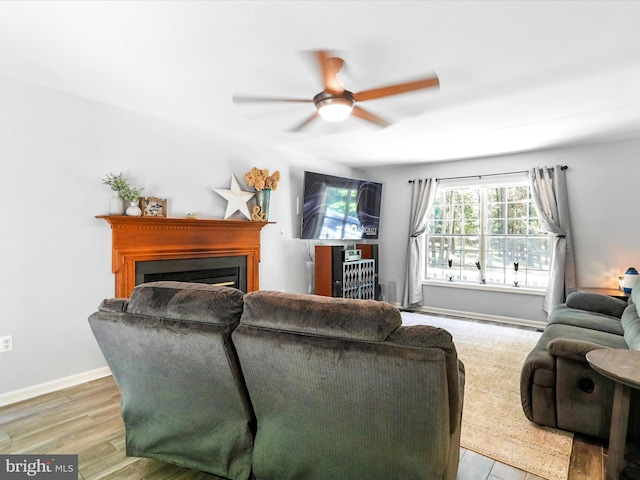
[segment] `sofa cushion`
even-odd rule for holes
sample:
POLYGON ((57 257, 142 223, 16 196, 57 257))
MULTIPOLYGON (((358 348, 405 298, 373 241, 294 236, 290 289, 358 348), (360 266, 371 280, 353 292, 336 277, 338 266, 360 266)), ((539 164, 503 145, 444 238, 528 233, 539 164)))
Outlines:
POLYGON ((621 323, 624 330, 624 338, 630 350, 640 350, 640 318, 637 309, 636 304, 630 304, 622 315, 621 323))
POLYGON ((318 335, 365 341, 383 341, 403 323, 398 309, 386 303, 370 300, 360 300, 336 298, 313 295, 304 295, 262 290, 246 294, 244 298, 244 312, 241 319, 241 324, 296 333, 318 335))
POLYGON ((590 312, 582 309, 572 308, 566 304, 557 305, 549 318, 548 325, 569 325, 586 329, 619 335, 623 335, 624 332, 619 319, 614 317, 599 313, 590 312))
POLYGON ((566 303, 569 307, 620 318, 628 302, 605 295, 586 292, 572 292, 567 298, 566 303))
MULTIPOLYGON (((543 348, 548 349, 548 344, 554 339, 561 338, 570 340, 574 340, 591 344, 600 345, 604 348, 611 348, 624 349, 626 344, 622 335, 585 328, 578 327, 571 325, 554 324, 547 326, 536 348, 543 348), (542 340, 546 338, 546 343, 542 340)), ((586 358, 581 360, 586 363, 586 358)))
POLYGON ((193 321, 226 325, 236 325, 243 308, 243 292, 234 288, 217 286, 205 284, 164 281, 147 283, 136 286, 133 291, 126 307, 127 313, 187 321, 193 321))
POLYGON ((640 283, 638 283, 638 288, 633 288, 630 295, 629 299, 629 303, 638 304, 640 304, 640 283))

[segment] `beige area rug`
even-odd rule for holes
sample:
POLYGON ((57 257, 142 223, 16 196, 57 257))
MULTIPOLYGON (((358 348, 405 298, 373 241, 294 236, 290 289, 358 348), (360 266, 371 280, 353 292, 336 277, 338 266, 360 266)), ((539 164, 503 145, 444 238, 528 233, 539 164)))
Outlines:
POLYGON ((563 480, 567 479, 573 437, 571 433, 532 424, 524 415, 520 399, 520 371, 526 357, 540 337, 540 333, 530 330, 450 318, 437 317, 416 313, 402 312, 403 325, 427 324, 443 328, 452 334, 459 358, 465 363, 466 378, 461 435, 462 447, 549 480, 563 480))

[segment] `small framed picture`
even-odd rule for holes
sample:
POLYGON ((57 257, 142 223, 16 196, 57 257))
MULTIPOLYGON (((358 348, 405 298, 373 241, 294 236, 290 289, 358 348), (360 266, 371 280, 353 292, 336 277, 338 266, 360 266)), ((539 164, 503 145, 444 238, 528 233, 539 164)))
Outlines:
POLYGON ((141 197, 141 203, 142 215, 145 216, 166 217, 167 211, 167 200, 162 198, 154 197, 141 197))

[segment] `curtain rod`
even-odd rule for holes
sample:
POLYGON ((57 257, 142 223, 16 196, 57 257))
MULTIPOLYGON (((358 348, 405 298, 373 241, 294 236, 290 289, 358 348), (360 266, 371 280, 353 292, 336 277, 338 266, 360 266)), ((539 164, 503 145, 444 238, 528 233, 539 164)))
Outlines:
MULTIPOLYGON (((447 180, 451 180, 471 178, 476 178, 480 179, 484 177, 497 176, 514 174, 523 173, 527 173, 530 171, 526 170, 524 171, 516 171, 512 172, 498 173, 479 175, 474 175, 462 176, 450 177, 436 178, 436 181, 447 180)), ((563 165, 565 166, 561 166, 561 170, 567 170, 569 166, 563 165)), ((408 183, 414 183, 414 180, 409 180, 408 183)), ((552 171, 555 169, 553 167, 549 169, 552 171)))

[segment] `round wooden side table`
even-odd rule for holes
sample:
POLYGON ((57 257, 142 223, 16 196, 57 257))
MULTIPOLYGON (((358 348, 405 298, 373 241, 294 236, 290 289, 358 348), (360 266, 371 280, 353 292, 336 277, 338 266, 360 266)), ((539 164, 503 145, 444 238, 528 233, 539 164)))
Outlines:
POLYGON ((617 349, 598 349, 587 353, 586 358, 592 368, 602 375, 614 381, 615 385, 607 462, 606 463, 606 480, 618 480, 625 463, 625 457, 626 439, 629 415, 631 388, 640 389, 640 351, 617 349))

